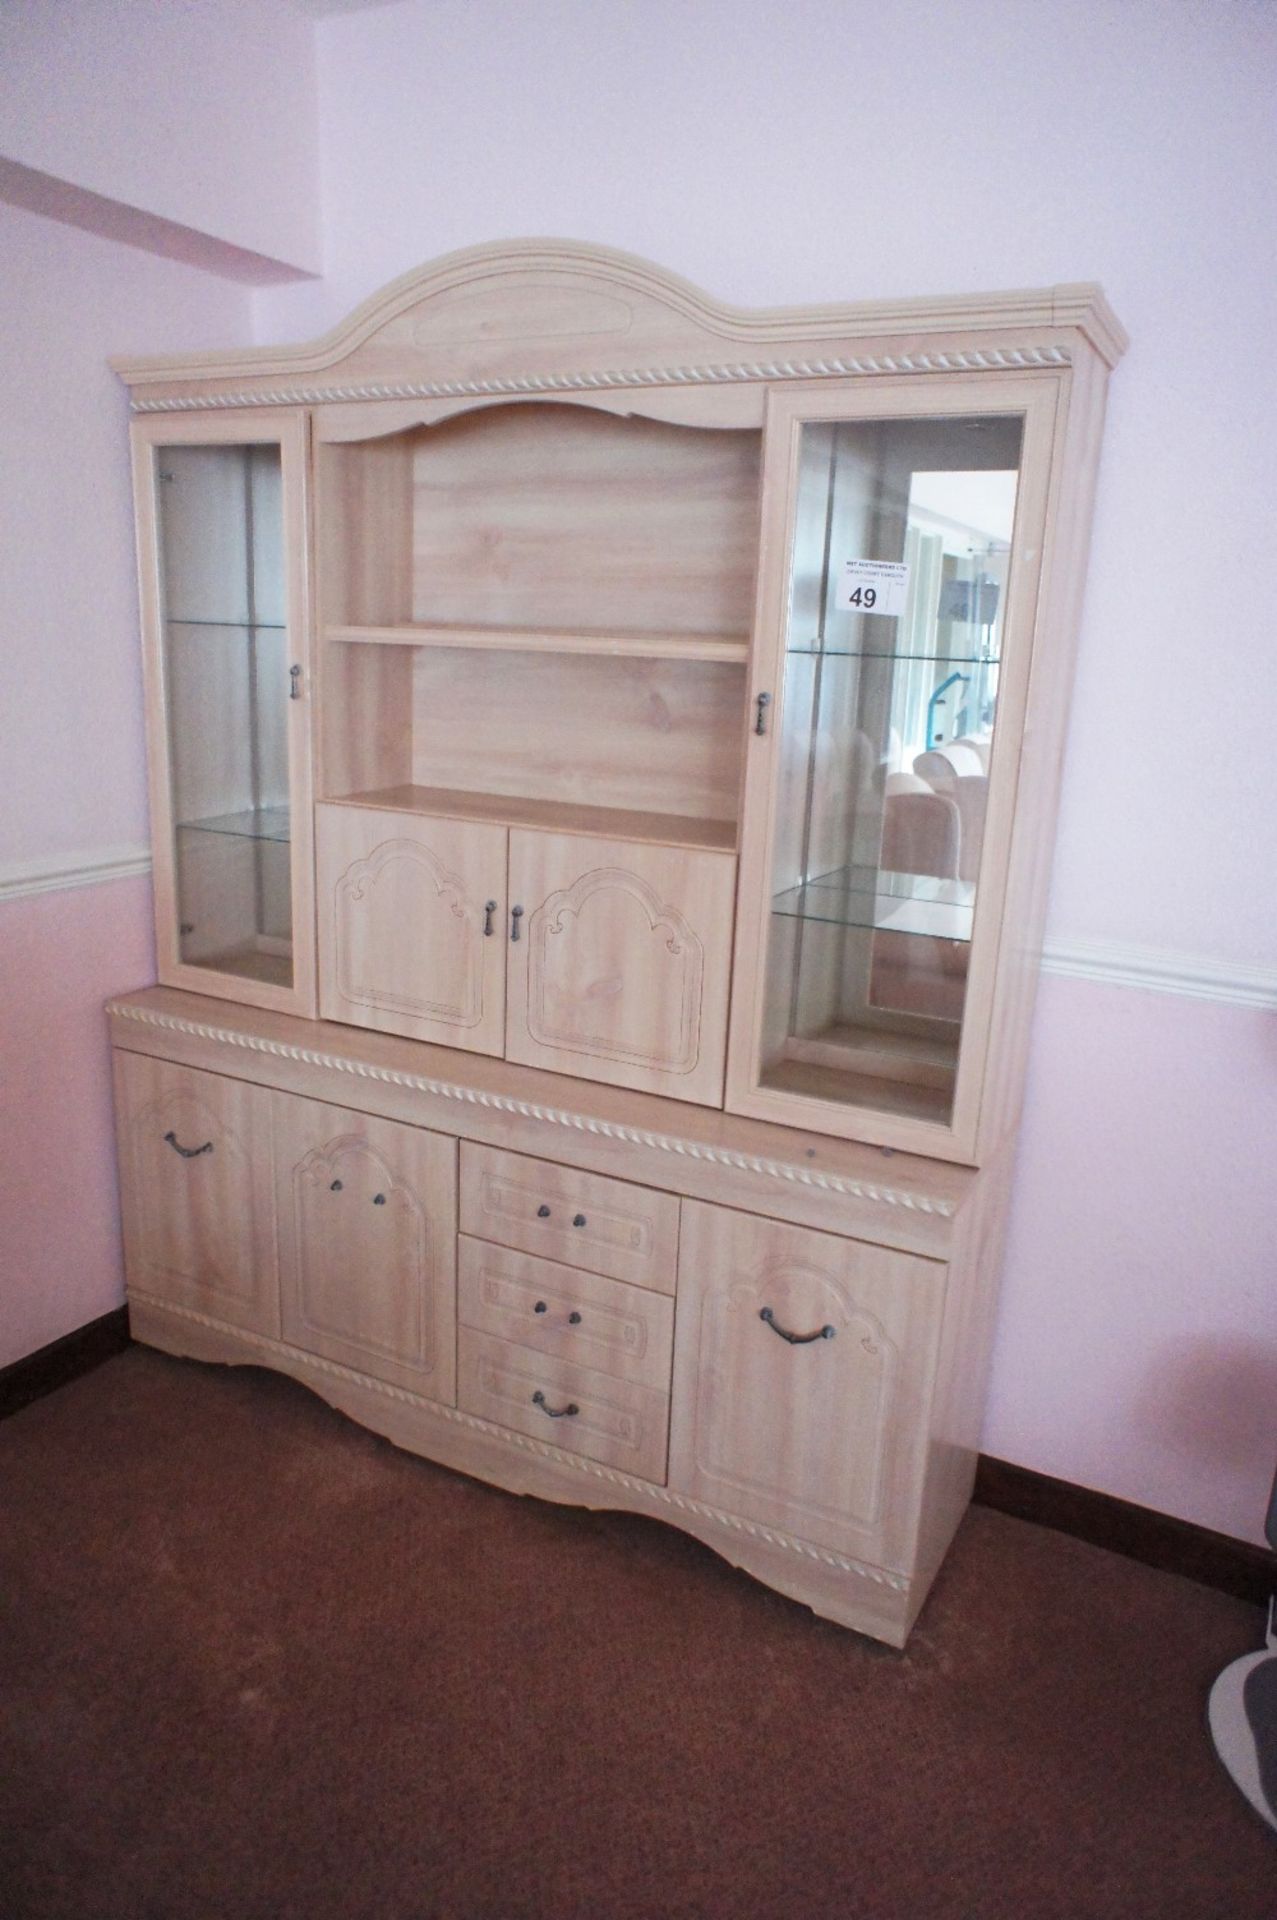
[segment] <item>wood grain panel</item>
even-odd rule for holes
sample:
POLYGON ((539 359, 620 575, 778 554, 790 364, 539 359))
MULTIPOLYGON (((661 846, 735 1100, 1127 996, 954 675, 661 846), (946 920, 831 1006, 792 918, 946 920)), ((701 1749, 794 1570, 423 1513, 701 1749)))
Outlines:
POLYGON ((115 1102, 128 1288, 208 1313, 239 1327, 277 1338, 280 1328, 274 1193, 270 1177, 272 1097, 265 1089, 151 1058, 119 1053, 114 1056, 115 1102))
POLYGON ((943 1299, 944 1269, 903 1255, 690 1202, 682 1210, 670 1484, 683 1493, 883 1566, 907 1569, 913 1551, 927 1450, 928 1416, 943 1299), (801 1336, 792 1344, 777 1329, 801 1336))
POLYGON ((458 1244, 458 1317, 464 1325, 588 1368, 669 1392, 674 1309, 670 1297, 462 1235, 458 1244))
POLYGON ((735 872, 730 856, 514 830, 510 848, 511 907, 523 906, 522 938, 510 946, 506 1056, 512 1060, 711 1105, 721 1102, 735 872))
POLYGON ((673 1294, 678 1241, 678 1201, 672 1194, 464 1140, 461 1151, 461 1222, 464 1233, 663 1293, 673 1294))
POLYGON ((283 1094, 275 1094, 274 1117, 283 1337, 302 1348, 446 1404, 455 1401, 455 1328, 456 1142, 446 1137, 283 1094))
POLYGON ((322 1009, 327 1017, 420 1039, 441 1040, 479 1052, 501 1054, 504 1036, 506 831, 502 827, 327 805, 317 808, 318 879, 322 1009))
POLYGON ((462 1327, 458 1334, 458 1405, 462 1410, 545 1443, 572 1451, 644 1480, 665 1483, 669 1395, 572 1364, 545 1354, 462 1327))

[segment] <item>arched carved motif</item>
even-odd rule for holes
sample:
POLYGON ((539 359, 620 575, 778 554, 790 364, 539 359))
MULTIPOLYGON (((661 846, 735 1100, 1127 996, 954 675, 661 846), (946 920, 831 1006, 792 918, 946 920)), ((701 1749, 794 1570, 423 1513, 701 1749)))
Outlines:
POLYGON ((700 1022, 704 953, 701 942, 681 914, 663 902, 638 875, 611 866, 586 873, 569 889, 553 894, 530 916, 527 1026, 531 1037, 541 1046, 619 1061, 664 1073, 685 1074, 694 1071, 700 1056, 700 1022), (629 944, 637 928, 640 946, 629 944))
POLYGON ((727 1287, 707 1287, 701 1301, 693 1456, 700 1475, 755 1502, 776 1503, 825 1527, 873 1529, 883 1518, 885 1451, 900 1355, 877 1318, 857 1303, 845 1281, 804 1261, 768 1261, 727 1287), (811 1497, 811 1484, 830 1484, 829 1473, 812 1479, 810 1460, 811 1445, 818 1444, 827 1461, 843 1460, 839 1504, 825 1504, 811 1497), (807 1333, 832 1325, 836 1336, 795 1346, 778 1337, 759 1315, 766 1306, 792 1331, 807 1333), (770 1426, 750 1419, 750 1404, 788 1407, 786 1445, 777 1445, 770 1426))
POLYGON ((483 1016, 482 929, 479 914, 466 895, 463 880, 421 844, 405 837, 382 841, 367 858, 352 863, 338 878, 334 891, 338 989, 350 1003, 468 1028, 477 1027, 483 1016), (431 963, 425 973, 434 992, 419 992, 378 980, 366 963, 401 951, 419 952, 428 943, 431 963), (398 889, 407 884, 416 897, 406 913, 401 902, 382 925, 379 887, 391 874, 398 889), (418 923, 417 936, 409 941, 405 927, 418 923))
POLYGON ((290 1199, 297 1264, 297 1309, 302 1325, 312 1333, 373 1356, 430 1370, 435 1360, 430 1288, 428 1284, 429 1232, 426 1206, 388 1161, 358 1133, 339 1135, 308 1153, 292 1168, 290 1199), (376 1331, 382 1304, 386 1307, 383 1334, 376 1331))

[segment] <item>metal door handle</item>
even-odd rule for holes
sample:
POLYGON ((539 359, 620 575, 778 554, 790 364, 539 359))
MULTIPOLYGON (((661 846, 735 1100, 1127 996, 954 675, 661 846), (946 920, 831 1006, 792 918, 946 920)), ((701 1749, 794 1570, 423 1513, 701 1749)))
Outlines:
POLYGON ((303 668, 298 664, 290 666, 289 673, 290 683, 289 698, 296 701, 302 697, 301 681, 303 668))
POLYGON ((532 1396, 533 1404, 537 1406, 551 1418, 574 1417, 579 1414, 579 1407, 574 1403, 570 1403, 560 1408, 556 1409, 549 1406, 542 1391, 538 1389, 532 1396))
POLYGON ((511 908, 511 932, 510 937, 512 942, 517 942, 520 938, 520 922, 525 910, 521 905, 516 905, 511 908))
POLYGON ((770 1307, 760 1309, 759 1318, 773 1330, 777 1335, 790 1344, 806 1344, 821 1339, 833 1339, 837 1330, 831 1325, 825 1325, 808 1334, 801 1334, 790 1331, 778 1324, 770 1307))
POLYGON ((484 910, 485 916, 483 930, 484 936, 491 936, 494 930, 493 919, 498 903, 494 900, 489 900, 485 903, 484 910))
POLYGON ((767 712, 772 700, 771 694, 767 692, 761 692, 756 697, 756 719, 754 731, 759 736, 765 735, 767 730, 766 723, 767 712))
POLYGON ((193 1158, 214 1151, 214 1143, 210 1140, 197 1147, 184 1147, 178 1141, 174 1131, 169 1131, 164 1135, 164 1139, 181 1156, 185 1158, 193 1158))

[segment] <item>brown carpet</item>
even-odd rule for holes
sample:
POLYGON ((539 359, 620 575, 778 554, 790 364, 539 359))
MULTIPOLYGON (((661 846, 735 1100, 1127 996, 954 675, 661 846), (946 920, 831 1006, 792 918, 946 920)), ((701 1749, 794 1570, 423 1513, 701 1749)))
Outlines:
POLYGON ((134 1349, 0 1426, 3 1699, 7 1724, 0 1791, 0 1909, 5 1919, 288 1920, 680 1920, 684 1917, 903 1920, 1273 1919, 1277 1912, 1277 1847, 1214 1762, 1203 1722, 1206 1689, 1225 1661, 1262 1643, 1258 1609, 984 1509, 972 1512, 904 1656, 819 1621, 659 1523, 522 1501, 408 1457, 345 1421, 295 1384, 261 1372, 206 1368, 134 1349))

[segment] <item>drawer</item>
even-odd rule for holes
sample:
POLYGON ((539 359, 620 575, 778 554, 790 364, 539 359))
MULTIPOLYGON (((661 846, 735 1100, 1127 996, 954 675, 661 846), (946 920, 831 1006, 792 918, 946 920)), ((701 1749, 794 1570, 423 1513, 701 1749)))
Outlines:
POLYGON ((642 1479, 665 1483, 669 1394, 589 1369, 462 1326, 458 1334, 458 1406, 465 1412, 583 1456, 642 1479))
POLYGON ((674 1195, 465 1141, 461 1148, 461 1230, 474 1236, 666 1294, 675 1291, 679 1203, 674 1195))
POLYGON ((670 1297, 463 1236, 459 1240, 459 1318, 467 1326, 569 1362, 667 1392, 671 1371, 674 1304, 670 1297))

